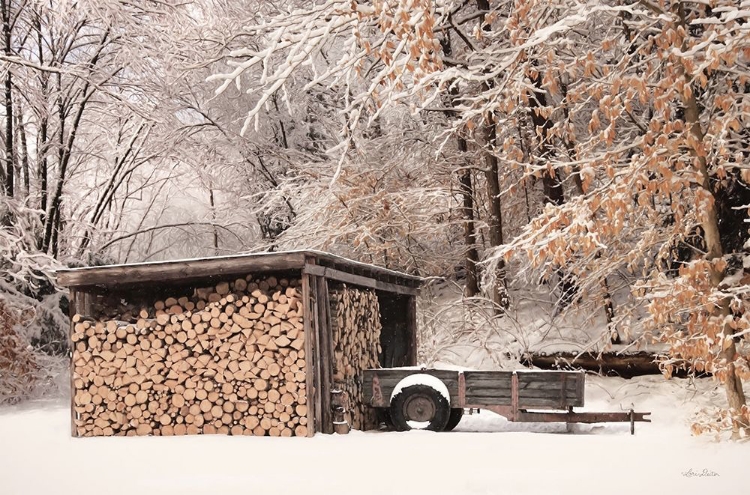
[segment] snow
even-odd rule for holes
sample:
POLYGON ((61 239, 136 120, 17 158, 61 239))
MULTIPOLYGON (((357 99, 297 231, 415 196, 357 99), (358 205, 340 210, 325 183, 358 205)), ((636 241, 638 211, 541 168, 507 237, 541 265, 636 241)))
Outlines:
POLYGON ((430 422, 428 421, 421 421, 407 420, 407 423, 411 429, 416 430, 423 430, 427 428, 430 424, 430 422))
MULTIPOLYGON (((519 283, 509 288, 513 307, 507 318, 494 319, 486 317, 492 312, 484 300, 474 300, 468 304, 462 295, 462 287, 449 283, 436 282, 424 285, 420 299, 419 316, 421 359, 424 365, 430 368, 465 370, 516 370, 521 368, 517 360, 527 353, 551 354, 556 352, 597 353, 604 350, 627 353, 639 350, 657 352, 663 349, 663 343, 639 342, 637 346, 624 339, 622 344, 610 345, 604 310, 591 311, 588 307, 562 315, 555 313, 557 297, 546 287, 533 287, 519 283)), ((615 306, 620 307, 620 294, 614 292, 615 306)), ((638 335, 636 326, 634 335, 638 335)))
POLYGON ((668 492, 683 495, 718 493, 730 495, 746 493, 748 444, 714 441, 713 437, 690 437, 687 419, 692 409, 722 400, 722 390, 713 380, 667 380, 657 376, 628 380, 596 377, 587 379, 586 411, 620 410, 635 403, 637 411, 651 411, 653 423, 636 423, 636 436, 630 436, 628 424, 577 425, 568 434, 564 424, 511 423, 489 412, 466 416, 454 432, 353 432, 346 436, 318 435, 313 438, 272 438, 215 436, 114 438, 70 438, 68 402, 37 402, 18 407, 0 409, 0 492, 4 495, 50 494, 214 494, 315 494, 504 495, 563 495, 655 493, 668 492), (718 476, 693 476, 704 472, 718 476))
POLYGON ((413 374, 404 378, 397 384, 392 393, 390 400, 392 401, 394 397, 400 393, 404 388, 416 385, 423 385, 428 386, 442 394, 450 405, 450 394, 445 384, 439 379, 431 375, 425 374, 413 374))
POLYGON ((235 260, 239 262, 246 259, 258 258, 266 256, 280 256, 295 254, 303 254, 316 256, 333 261, 337 261, 363 269, 417 281, 422 281, 421 277, 416 276, 381 267, 376 265, 349 259, 335 254, 313 249, 292 249, 282 251, 266 252, 268 251, 217 256, 199 257, 169 260, 165 261, 150 261, 121 264, 104 265, 55 270, 55 274, 66 273, 83 273, 105 269, 128 267, 132 268, 184 264, 190 264, 207 261, 235 260))

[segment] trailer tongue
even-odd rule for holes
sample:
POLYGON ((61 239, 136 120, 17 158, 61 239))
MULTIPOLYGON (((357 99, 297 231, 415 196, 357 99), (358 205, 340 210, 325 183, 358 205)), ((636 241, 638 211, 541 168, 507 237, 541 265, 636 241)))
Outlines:
POLYGON ((396 429, 405 430, 418 428, 439 431, 451 430, 458 424, 465 409, 487 409, 515 422, 553 422, 576 423, 629 422, 633 435, 635 422, 650 422, 647 412, 624 411, 620 412, 574 412, 572 408, 584 406, 585 373, 581 372, 559 371, 463 371, 405 368, 367 369, 364 374, 364 401, 372 407, 388 410, 391 421, 396 429))

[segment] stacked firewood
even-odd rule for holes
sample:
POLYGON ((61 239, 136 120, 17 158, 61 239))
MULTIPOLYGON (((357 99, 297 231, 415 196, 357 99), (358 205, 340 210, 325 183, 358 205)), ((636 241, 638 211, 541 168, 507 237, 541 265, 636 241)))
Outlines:
POLYGON ((340 288, 330 292, 332 342, 334 351, 333 370, 334 392, 345 394, 349 408, 346 419, 353 429, 365 429, 366 423, 373 418, 367 417, 373 411, 362 403, 362 370, 379 367, 381 322, 378 299, 374 291, 354 289, 344 285, 340 288))
POLYGON ((305 436, 308 432, 306 373, 300 281, 271 277, 256 279, 249 276, 230 282, 222 282, 214 287, 195 289, 191 297, 167 298, 145 307, 120 308, 118 315, 127 317, 126 321, 78 314, 73 317, 73 398, 76 430, 79 436, 119 435, 170 435, 222 433, 236 435, 305 436))

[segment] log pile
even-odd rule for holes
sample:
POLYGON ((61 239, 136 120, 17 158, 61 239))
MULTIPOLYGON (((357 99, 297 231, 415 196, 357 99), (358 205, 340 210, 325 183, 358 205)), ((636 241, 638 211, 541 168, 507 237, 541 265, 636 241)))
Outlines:
POLYGON ((342 288, 330 291, 331 323, 333 355, 333 371, 334 391, 345 394, 349 408, 346 415, 346 420, 352 428, 362 430, 374 421, 374 411, 363 404, 361 382, 362 370, 379 367, 381 322, 378 298, 374 291, 354 289, 343 284, 342 288))
POLYGON ((191 296, 164 298, 146 307, 135 305, 117 309, 117 320, 112 313, 73 316, 73 403, 77 436, 213 434, 291 436, 307 436, 308 428, 303 318, 300 281, 270 277, 258 279, 248 276, 231 282, 224 281, 213 287, 195 289, 191 296))

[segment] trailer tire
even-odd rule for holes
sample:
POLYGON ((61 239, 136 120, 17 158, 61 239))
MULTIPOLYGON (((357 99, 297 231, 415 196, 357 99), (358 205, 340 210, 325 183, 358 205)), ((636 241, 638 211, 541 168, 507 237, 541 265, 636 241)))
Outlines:
POLYGON ((464 413, 464 408, 452 408, 450 414, 449 419, 443 431, 452 431, 460 422, 464 413))
POLYGON ((448 422, 451 413, 450 404, 444 395, 428 385, 419 384, 405 387, 392 398, 389 411, 391 420, 398 431, 405 431, 416 429, 435 431, 443 431, 448 422))

